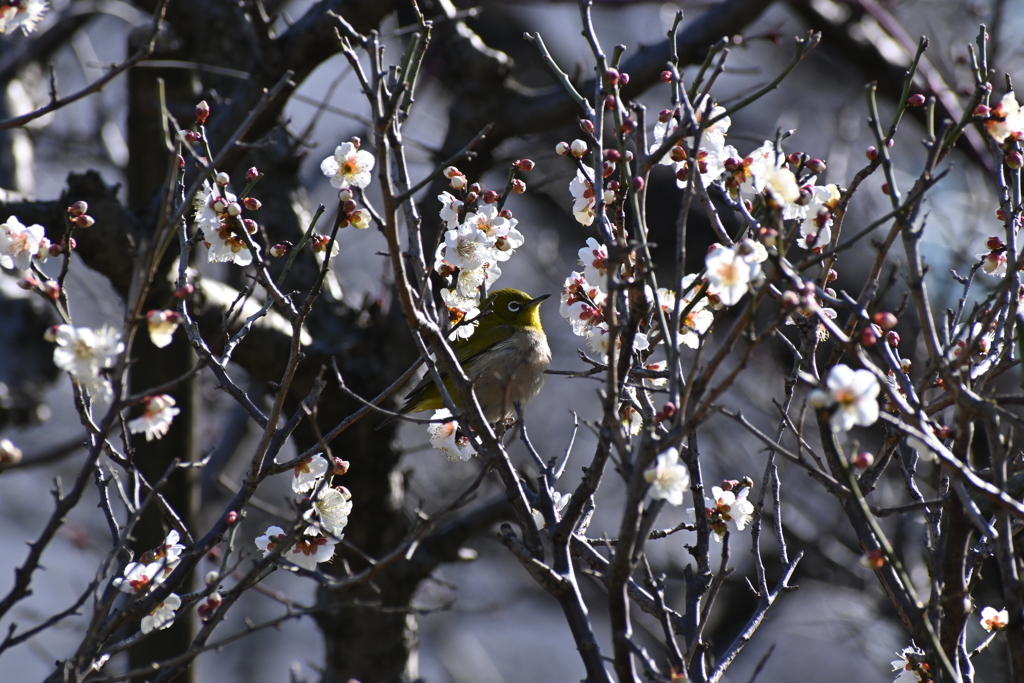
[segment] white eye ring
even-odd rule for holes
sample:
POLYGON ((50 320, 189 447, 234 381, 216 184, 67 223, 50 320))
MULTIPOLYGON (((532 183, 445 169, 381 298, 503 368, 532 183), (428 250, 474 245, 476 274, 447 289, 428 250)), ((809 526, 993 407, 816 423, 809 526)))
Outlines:
POLYGON ((518 312, 520 309, 520 304, 517 302, 513 301, 508 304, 508 310, 512 312, 518 312))

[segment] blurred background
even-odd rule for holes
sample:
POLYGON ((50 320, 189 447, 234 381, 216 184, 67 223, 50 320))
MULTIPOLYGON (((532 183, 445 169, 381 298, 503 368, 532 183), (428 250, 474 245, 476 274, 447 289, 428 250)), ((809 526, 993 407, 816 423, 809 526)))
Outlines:
MULTIPOLYGON (((892 114, 902 72, 919 35, 929 36, 927 84, 962 104, 973 86, 966 52, 983 22, 989 26, 996 72, 1019 73, 1022 57, 1018 36, 1024 22, 1020 1, 763 2, 764 12, 734 19, 730 59, 713 92, 725 107, 772 79, 792 58, 794 37, 822 30, 822 43, 778 89, 733 117, 727 141, 745 154, 781 130, 794 130, 785 147, 826 161, 825 181, 845 186, 862 165, 873 138, 866 125, 864 85, 878 80, 884 121, 892 114)), ((838 505, 800 471, 782 464, 783 516, 789 549, 808 553, 792 581, 801 589, 782 598, 725 679, 770 682, 891 680, 889 661, 909 643, 872 573, 858 565, 859 548, 838 505)), ((487 530, 464 541, 461 561, 440 563, 416 586, 405 631, 419 642, 410 671, 433 683, 579 680, 585 673, 560 610, 487 530)), ((213 2, 178 8, 203 24, 206 10, 224 42, 239 35, 237 61, 217 61, 208 53, 157 55, 100 91, 22 128, 0 132, 0 179, 5 203, 62 202, 69 172, 98 171, 117 197, 143 216, 146 202, 131 198, 143 152, 134 143, 132 82, 170 73, 196 96, 178 103, 186 112, 205 96, 213 111, 211 122, 235 105, 241 83, 269 70, 242 26, 223 23, 232 11, 257 11, 257 4, 213 2)), ((51 323, 40 300, 30 298, 7 272, 0 277, 0 432, 25 452, 24 466, 0 474, 0 593, 50 513, 54 483, 74 476, 84 432, 72 407, 70 381, 54 369, 41 332, 51 323)), ((553 152, 557 141, 578 138, 577 126, 535 121, 507 136, 464 170, 487 188, 502 189, 512 160, 526 157, 538 165, 526 178, 528 192, 508 201, 527 242, 504 267, 499 286, 555 295, 541 311, 557 371, 583 369, 576 350, 584 346, 558 312, 557 296, 587 238, 598 234, 573 220, 568 185, 575 169, 553 152)), ((51 67, 63 94, 82 88, 129 55, 153 8, 147 2, 57 0, 37 33, 0 38, 0 79, 7 117, 22 114, 48 103, 51 67)), ((334 209, 336 194, 318 168, 337 144, 354 136, 371 141, 366 104, 346 60, 335 53, 312 66, 268 130, 278 140, 254 162, 269 174, 253 193, 262 201, 334 209), (282 188, 276 172, 294 179, 282 188)), ((500 78, 530 92, 552 88, 552 79, 523 33, 540 32, 557 63, 577 82, 593 75, 592 59, 574 2, 489 1, 423 5, 427 13, 450 11, 488 47, 507 56, 500 78)), ((936 306, 949 306, 961 289, 946 273, 970 267, 988 235, 1001 232, 991 180, 992 155, 976 135, 951 160, 951 173, 930 196, 925 243, 936 306)), ((468 60, 455 31, 438 27, 404 132, 413 179, 425 177, 453 150, 455 126, 488 115, 473 89, 494 65, 468 60)), ((195 521, 205 531, 243 475, 258 432, 208 374, 201 374, 194 389, 194 453, 214 456, 194 485, 195 521)), ((199 657, 192 680, 229 682, 319 681, 327 655, 321 628, 305 617, 199 657)), ((90 490, 44 555, 33 593, 0 622, 27 627, 68 606, 86 586, 107 551, 105 524, 90 490)), ((373 495, 389 490, 396 517, 443 509, 479 474, 481 462, 452 463, 430 448, 424 426, 406 425, 389 437, 394 458, 373 495)), ((393 315, 384 237, 376 230, 340 232, 328 317, 361 330, 393 315)), ((689 27, 717 8, 710 2, 649 3, 606 0, 594 2, 594 26, 603 46, 626 45, 626 58, 663 41, 678 9, 689 27)), ((596 379, 553 376, 525 413, 530 435, 543 454, 561 453, 570 439, 574 410, 582 423, 600 416, 596 379)), ((782 344, 763 348, 722 403, 771 432, 790 354, 782 344)), ((702 430, 705 482, 762 476, 765 456, 758 443, 719 417, 702 430)), ((84 618, 72 618, 0 657, 4 681, 41 681, 80 641, 84 618)), ((756 602, 743 577, 751 575, 748 533, 733 536, 733 566, 708 632, 719 649, 731 642, 756 602)), ((76 325, 123 324, 123 299, 106 275, 75 262, 67 288, 76 325)), ((282 597, 306 605, 318 599, 313 582, 279 571, 235 607, 223 629, 227 634, 283 613, 282 597)), ((651 236, 670 274, 681 198, 668 167, 652 174, 648 211, 651 236)), ((261 489, 241 531, 241 554, 256 553, 250 540, 291 514, 286 476, 261 489)), ((684 533, 648 545, 651 566, 668 575, 670 605, 683 611, 682 569, 690 559, 684 533)), ((922 123, 907 114, 893 151, 902 185, 909 187, 924 159, 922 123)), ((924 531, 918 516, 885 519, 921 591, 928 587, 918 548, 924 531)), ((616 535, 623 482, 610 471, 602 485, 590 537, 616 535)), ((853 233, 888 210, 877 173, 855 197, 845 229, 853 233)), ((298 28, 320 5, 300 1, 262 3, 273 36, 298 28)), ((839 260, 837 287, 855 292, 875 253, 869 240, 839 260)), ((410 18, 402 2, 379 23, 388 62, 400 59, 410 18)), ((584 423, 576 440, 561 491, 573 490, 597 440, 584 423)), ((600 639, 609 642, 601 586, 584 575, 581 580, 600 639)), ((1003 680, 1005 655, 999 642, 975 659, 979 680, 1003 680)), ((352 461, 353 477, 366 468, 361 431, 335 441, 336 455, 352 461)), ((714 239, 702 214, 692 215, 690 271, 714 239)), ((668 87, 658 83, 638 94, 651 129, 658 111, 669 106, 668 87)), ((266 380, 240 360, 230 368, 240 386, 267 400, 266 380)), ((329 351, 361 345, 321 320, 315 342, 329 351)), ((637 639, 654 653, 662 649, 659 624, 638 613, 637 639)), ((202 277, 238 283, 237 268, 206 263, 201 249, 194 265, 202 277)), ((356 479, 352 539, 375 523, 356 479)), ((872 501, 878 506, 904 502, 902 481, 883 479, 872 501)), ((201 45, 210 29, 176 19, 171 22, 184 46, 201 45)), ((437 185, 419 197, 427 235, 437 228, 437 185)), ((776 542, 769 532, 762 541, 770 578, 779 576, 776 542)), ((905 315, 900 330, 904 354, 914 358, 915 324, 905 315)), ((518 440, 508 444, 514 461, 527 474, 533 468, 518 440)), ((659 526, 667 529, 687 517, 686 506, 667 509, 659 526)), ((481 503, 503 495, 493 477, 476 494, 481 503)), ((890 298, 897 307, 903 291, 897 274, 890 298)), ((867 432, 857 438, 877 448, 881 435, 867 432)), ((376 378, 385 387, 397 375, 376 378)))

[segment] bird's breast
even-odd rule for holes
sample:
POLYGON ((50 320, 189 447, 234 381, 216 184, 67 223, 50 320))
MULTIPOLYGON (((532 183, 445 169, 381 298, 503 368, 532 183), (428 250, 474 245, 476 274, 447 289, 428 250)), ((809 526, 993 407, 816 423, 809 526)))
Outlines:
POLYGON ((551 353, 544 333, 533 330, 519 330, 476 358, 467 372, 474 383, 474 389, 488 420, 493 421, 514 415, 514 403, 524 405, 538 394, 545 380, 545 372, 550 365, 551 353))

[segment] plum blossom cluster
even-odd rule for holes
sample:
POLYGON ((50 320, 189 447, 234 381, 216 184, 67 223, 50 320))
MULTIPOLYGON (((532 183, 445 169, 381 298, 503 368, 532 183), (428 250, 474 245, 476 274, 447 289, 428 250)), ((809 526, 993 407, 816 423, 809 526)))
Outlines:
MULTIPOLYGON (((511 211, 503 206, 506 197, 493 190, 484 190, 478 182, 470 184, 463 173, 453 165, 443 170, 455 194, 446 191, 438 196, 441 206, 439 214, 445 228, 443 239, 436 249, 433 268, 448 284, 441 294, 448 316, 451 340, 466 339, 473 334, 483 298, 501 276, 501 263, 508 261, 525 240, 511 211)), ((523 159, 514 163, 516 170, 527 171, 533 169, 533 161, 523 159)), ((523 193, 526 185, 514 179, 508 188, 511 193, 523 193)))
POLYGON ((300 503, 308 507, 303 514, 303 521, 307 524, 297 538, 289 542, 289 534, 280 527, 271 525, 263 535, 255 539, 256 547, 262 551, 264 557, 280 549, 280 558, 303 569, 314 571, 317 564, 333 559, 337 542, 342 536, 352 510, 351 494, 345 486, 330 486, 332 477, 346 474, 349 468, 349 462, 335 457, 331 463, 323 454, 317 454, 302 460, 291 469, 292 478, 291 485, 293 491, 302 496, 300 503))
POLYGON ((68 373, 85 389, 108 402, 112 395, 112 387, 105 373, 114 363, 124 349, 119 332, 107 326, 97 330, 64 324, 50 328, 45 335, 45 340, 56 344, 53 359, 55 365, 68 373))
POLYGON ((196 199, 195 225, 203 231, 204 242, 208 249, 208 259, 210 263, 233 263, 240 266, 246 266, 252 264, 254 254, 258 257, 260 253, 260 247, 250 236, 257 232, 258 226, 254 220, 242 217, 243 207, 250 210, 257 210, 261 204, 254 198, 247 197, 240 201, 236 195, 226 189, 231 180, 226 173, 221 172, 216 175, 215 184, 205 183, 203 191, 196 199))
MULTIPOLYGON (((180 561, 180 554, 186 547, 179 542, 180 537, 178 532, 172 530, 161 545, 142 554, 137 562, 131 562, 125 567, 123 576, 114 579, 113 584, 120 591, 141 597, 160 584, 171 574, 180 561)), ((176 611, 182 604, 179 595, 170 593, 154 610, 142 618, 140 627, 143 633, 169 628, 174 622, 176 611)))
POLYGON ((712 498, 705 498, 705 514, 714 539, 722 540, 730 530, 730 524, 735 531, 743 531, 753 519, 754 506, 747 498, 752 486, 752 481, 746 478, 739 481, 728 480, 723 482, 721 487, 712 486, 712 498))

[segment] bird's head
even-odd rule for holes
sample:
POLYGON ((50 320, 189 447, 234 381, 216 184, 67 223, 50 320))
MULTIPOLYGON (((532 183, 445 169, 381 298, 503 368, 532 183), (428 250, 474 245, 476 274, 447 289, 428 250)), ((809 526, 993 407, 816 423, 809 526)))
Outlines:
POLYGON ((539 312, 539 304, 551 295, 544 295, 534 298, 519 290, 508 288, 494 291, 485 301, 481 309, 486 315, 480 321, 480 325, 487 325, 489 319, 495 324, 505 324, 526 329, 542 330, 539 312))

